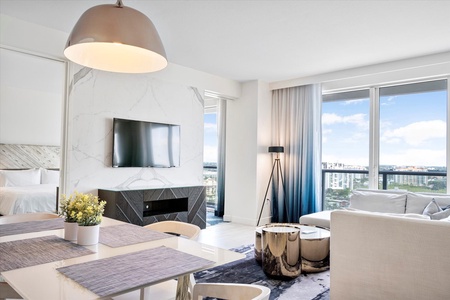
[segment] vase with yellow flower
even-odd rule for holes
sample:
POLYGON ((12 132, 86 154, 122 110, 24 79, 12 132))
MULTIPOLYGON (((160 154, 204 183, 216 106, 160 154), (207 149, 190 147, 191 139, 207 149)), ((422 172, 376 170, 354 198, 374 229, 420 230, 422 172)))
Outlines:
POLYGON ((75 219, 78 224, 77 239, 77 243, 81 245, 93 245, 98 243, 99 237, 99 225, 101 222, 103 213, 106 202, 104 201, 100 201, 99 197, 91 194, 87 194, 75 192, 71 197, 76 210, 75 219))
POLYGON ((68 197, 63 195, 61 199, 60 204, 59 216, 63 217, 65 222, 64 223, 64 239, 71 241, 77 241, 78 225, 76 217, 77 211, 74 200, 72 196, 68 197))

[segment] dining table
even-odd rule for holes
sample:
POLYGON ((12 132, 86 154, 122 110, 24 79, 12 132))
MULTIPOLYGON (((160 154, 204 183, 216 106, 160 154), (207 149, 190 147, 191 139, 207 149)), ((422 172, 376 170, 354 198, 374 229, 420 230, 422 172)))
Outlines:
POLYGON ((183 279, 183 285, 177 288, 176 299, 189 299, 190 295, 187 291, 190 274, 245 258, 244 254, 198 242, 178 236, 158 232, 135 225, 104 217, 100 225, 100 238, 97 244, 89 246, 80 246, 76 242, 64 240, 63 222, 59 220, 46 220, 0 225, 0 278, 10 285, 22 298, 33 300, 107 299, 166 281, 176 279, 183 279))

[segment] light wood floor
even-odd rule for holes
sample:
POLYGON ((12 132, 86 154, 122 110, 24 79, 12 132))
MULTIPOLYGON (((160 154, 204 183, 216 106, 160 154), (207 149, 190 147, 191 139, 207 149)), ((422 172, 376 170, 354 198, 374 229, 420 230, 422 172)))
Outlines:
POLYGON ((238 247, 243 245, 254 244, 255 236, 255 231, 256 227, 226 222, 224 222, 216 225, 210 226, 202 230, 197 240, 202 243, 222 248, 228 249, 238 247))

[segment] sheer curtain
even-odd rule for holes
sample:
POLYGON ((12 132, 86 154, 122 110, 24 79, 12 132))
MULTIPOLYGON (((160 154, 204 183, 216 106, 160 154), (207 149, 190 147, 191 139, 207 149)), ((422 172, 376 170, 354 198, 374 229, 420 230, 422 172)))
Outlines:
POLYGON ((276 90, 272 92, 272 139, 273 145, 284 146, 284 153, 280 157, 284 177, 285 191, 284 204, 282 190, 278 191, 278 203, 273 203, 276 207, 271 210, 279 214, 272 217, 278 222, 298 222, 300 216, 306 214, 318 211, 322 209, 321 187, 321 84, 316 84, 276 90), (283 212, 285 206, 287 210, 287 215, 283 212))
POLYGON ((225 186, 225 167, 226 157, 225 158, 226 149, 226 100, 222 99, 218 99, 217 120, 218 144, 218 151, 217 174, 217 208, 214 215, 222 217, 224 213, 225 186))

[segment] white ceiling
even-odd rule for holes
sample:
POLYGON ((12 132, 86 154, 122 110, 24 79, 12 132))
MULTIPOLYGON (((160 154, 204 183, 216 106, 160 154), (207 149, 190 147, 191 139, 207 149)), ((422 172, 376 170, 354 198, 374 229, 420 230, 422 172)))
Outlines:
MULTIPOLYGON (((124 5, 140 10, 153 21, 163 42, 170 62, 224 77, 241 81, 260 79, 269 82, 285 80, 396 60, 450 51, 450 1, 251 1, 210 1, 186 0, 182 1, 156 0, 123 0, 124 5)), ((114 4, 116 0, 49 0, 45 1, 31 0, 0 0, 0 13, 69 33, 81 14, 90 7, 101 4, 114 4)))

